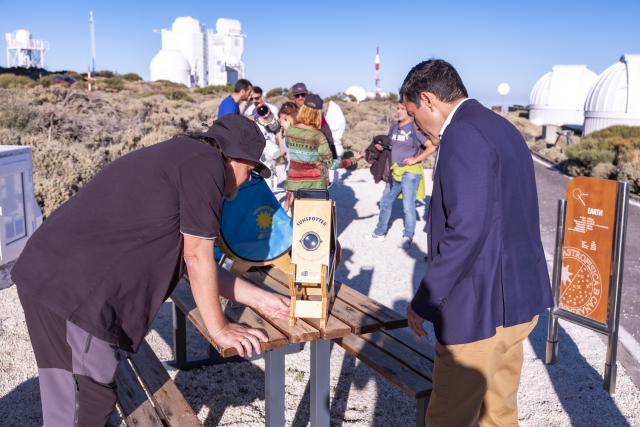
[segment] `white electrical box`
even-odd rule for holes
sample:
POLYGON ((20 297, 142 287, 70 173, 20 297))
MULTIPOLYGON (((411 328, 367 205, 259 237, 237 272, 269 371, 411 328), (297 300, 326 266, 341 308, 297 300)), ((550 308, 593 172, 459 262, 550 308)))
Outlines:
POLYGON ((42 222, 42 214, 34 196, 32 155, 31 148, 26 146, 0 145, 0 265, 4 265, 17 259, 24 247, 28 239, 42 222))

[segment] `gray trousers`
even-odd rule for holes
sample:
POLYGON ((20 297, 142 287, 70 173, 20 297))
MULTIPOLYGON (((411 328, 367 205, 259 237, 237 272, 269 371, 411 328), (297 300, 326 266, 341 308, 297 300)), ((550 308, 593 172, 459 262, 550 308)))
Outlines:
POLYGON ((114 379, 119 357, 117 347, 91 335, 79 327, 55 314, 43 304, 21 293, 18 286, 18 292, 25 315, 28 330, 37 363, 44 427, 93 426, 104 426, 114 408, 116 400, 116 392, 114 379))

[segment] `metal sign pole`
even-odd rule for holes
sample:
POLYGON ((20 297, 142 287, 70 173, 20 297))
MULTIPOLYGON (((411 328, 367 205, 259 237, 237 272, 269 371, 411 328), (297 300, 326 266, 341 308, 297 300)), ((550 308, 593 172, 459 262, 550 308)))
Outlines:
POLYGON ((554 306, 549 310, 548 331, 545 362, 547 364, 554 364, 557 358, 558 344, 557 336, 558 328, 558 318, 554 311, 559 307, 560 286, 562 267, 564 233, 566 217, 566 200, 558 200, 557 221, 555 249, 552 282, 552 288, 554 295, 554 306))
POLYGON ((616 214, 616 224, 612 262, 613 270, 611 279, 614 291, 610 296, 609 315, 608 324, 609 322, 608 344, 604 374, 603 388, 611 394, 615 393, 617 373, 617 354, 621 293, 623 274, 624 256, 624 252, 626 237, 626 228, 628 216, 629 187, 627 182, 618 182, 618 188, 616 214))

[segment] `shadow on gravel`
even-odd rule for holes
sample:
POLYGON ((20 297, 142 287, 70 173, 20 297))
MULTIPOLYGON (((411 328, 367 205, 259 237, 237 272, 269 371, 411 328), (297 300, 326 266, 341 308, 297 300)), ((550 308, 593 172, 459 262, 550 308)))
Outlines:
MULTIPOLYGON (((264 399, 265 394, 264 385, 264 371, 251 363, 243 360, 242 362, 232 362, 198 368, 190 370, 178 370, 174 381, 196 414, 205 406, 210 409, 204 422, 204 426, 218 426, 227 407, 251 407, 258 402, 264 399), (233 381, 224 380, 232 377, 233 381)), ((199 359, 205 357, 209 349, 209 345, 192 323, 187 321, 187 353, 190 360, 199 359)), ((166 302, 162 306, 153 323, 153 328, 168 345, 172 348, 172 307, 170 302, 166 302)), ((247 411, 246 423, 256 422, 253 418, 255 410, 251 409, 247 411)))
POLYGON ((14 427, 35 426, 42 425, 42 415, 40 402, 39 383, 38 378, 31 378, 16 387, 7 394, 0 398, 0 425, 10 427, 14 427))
MULTIPOLYGON (((629 426, 629 424, 610 396, 602 387, 602 377, 581 354, 577 346, 561 325, 558 327, 558 361, 553 365, 546 365, 555 393, 574 426, 629 426)), ((541 315, 538 324, 529 337, 530 342, 538 358, 544 361, 545 357, 548 319, 547 313, 541 315)), ((604 364, 605 354, 602 354, 602 364, 604 364)))
MULTIPOLYGON (((341 178, 336 174, 334 174, 335 179, 329 189, 329 192, 332 200, 340 200, 341 202, 339 206, 337 206, 337 233, 339 237, 348 225, 350 225, 354 220, 365 219, 371 217, 371 215, 362 217, 359 217, 354 205, 360 200, 356 196, 354 190, 350 186, 345 184, 344 181, 351 176, 353 172, 348 169, 341 178)), ((364 194, 359 196, 367 197, 368 195, 364 194)))

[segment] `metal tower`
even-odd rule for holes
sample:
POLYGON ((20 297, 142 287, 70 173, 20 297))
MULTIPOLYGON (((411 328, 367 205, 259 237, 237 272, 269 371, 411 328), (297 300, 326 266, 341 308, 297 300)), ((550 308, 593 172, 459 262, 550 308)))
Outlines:
POLYGON ((376 99, 381 97, 380 81, 380 62, 379 47, 376 48, 375 65, 375 95, 376 99))
POLYGON ((90 36, 91 42, 91 72, 95 74, 96 52, 95 29, 94 19, 92 10, 91 12, 90 10, 89 17, 90 36))
POLYGON ((44 68, 44 61, 45 53, 49 48, 48 42, 41 40, 33 40, 30 31, 23 29, 15 31, 15 35, 11 33, 5 33, 7 65, 9 68, 16 67, 30 68, 35 67, 44 68))

